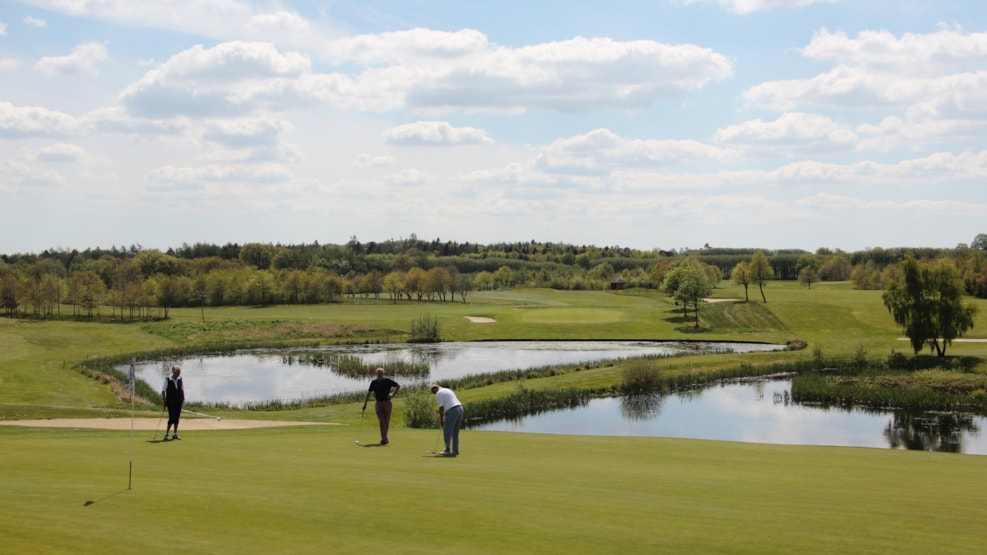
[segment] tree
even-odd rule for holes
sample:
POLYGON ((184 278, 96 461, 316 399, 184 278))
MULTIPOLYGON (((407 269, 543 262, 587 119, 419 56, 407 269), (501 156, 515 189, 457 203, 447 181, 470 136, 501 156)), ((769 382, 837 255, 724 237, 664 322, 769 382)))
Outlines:
POLYGON ((695 327, 699 328, 699 303, 712 292, 713 287, 699 261, 693 258, 687 258, 666 275, 666 291, 678 301, 683 303, 683 307, 688 307, 690 303, 693 305, 695 314, 695 327))
POLYGON ((765 282, 774 276, 774 271, 763 251, 757 250, 752 257, 748 267, 748 274, 750 283, 756 283, 759 287, 763 302, 767 303, 764 291, 765 282))
POLYGON ((277 248, 268 244, 252 243, 248 243, 241 247, 240 254, 240 259, 246 264, 254 267, 258 269, 265 270, 270 268, 273 260, 277 253, 277 248))
POLYGON ((962 303, 964 287, 961 275, 951 260, 939 259, 934 264, 917 260, 909 253, 901 264, 900 276, 891 283, 883 295, 884 304, 895 320, 909 338, 913 350, 917 355, 926 344, 941 357, 945 357, 946 347, 955 339, 973 327, 976 306, 962 303))
POLYGON ((747 262, 741 261, 735 265, 731 272, 731 281, 736 285, 741 285, 744 287, 745 295, 745 302, 749 302, 749 289, 750 281, 749 266, 747 262))
POLYGON ((987 250, 987 234, 982 233, 977 235, 971 243, 970 247, 974 249, 987 250))
POLYGON ((820 280, 818 272, 811 266, 805 266, 799 271, 798 278, 798 283, 805 285, 810 289, 812 284, 820 280))
POLYGON ((16 314, 20 303, 19 297, 21 280, 19 275, 12 270, 0 268, 0 305, 4 310, 5 315, 12 316, 16 314))

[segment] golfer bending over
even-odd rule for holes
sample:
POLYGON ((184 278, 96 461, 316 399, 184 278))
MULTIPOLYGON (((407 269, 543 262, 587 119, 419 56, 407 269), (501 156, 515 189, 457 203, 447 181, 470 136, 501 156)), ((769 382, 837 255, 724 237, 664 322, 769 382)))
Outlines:
POLYGON ((376 373, 376 379, 372 380, 368 389, 363 406, 364 412, 371 393, 374 393, 376 401, 375 406, 375 411, 379 422, 380 434, 381 438, 380 445, 386 445, 389 443, 388 434, 389 426, 392 410, 392 404, 391 400, 397 394, 401 386, 393 380, 384 376, 384 372, 383 368, 377 368, 376 373))
POLYGON ((440 422, 442 426, 445 449, 440 455, 445 456, 459 456, 459 431, 463 421, 464 411, 462 404, 452 390, 434 384, 429 387, 435 396, 439 407, 440 422))
POLYGON ((164 383, 162 394, 163 401, 168 410, 169 418, 163 440, 168 441, 168 431, 174 427, 173 435, 171 439, 177 440, 181 439, 178 434, 179 421, 182 409, 185 399, 182 380, 180 376, 181 370, 177 365, 172 367, 172 375, 166 378, 164 383))

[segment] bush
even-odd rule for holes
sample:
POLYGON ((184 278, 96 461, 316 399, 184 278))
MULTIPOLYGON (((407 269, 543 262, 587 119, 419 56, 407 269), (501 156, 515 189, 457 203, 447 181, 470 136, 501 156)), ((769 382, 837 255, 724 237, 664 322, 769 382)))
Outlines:
POLYGON ((411 336, 408 342, 417 343, 436 343, 441 341, 438 322, 437 318, 425 315, 412 322, 411 327, 411 336))
POLYGON ((625 365, 622 375, 621 391, 625 394, 630 394, 659 391, 663 386, 663 380, 660 373, 660 369, 650 359, 634 359, 628 361, 625 365))
POLYGON ((406 427, 423 429, 436 428, 439 426, 437 407, 433 395, 430 390, 424 387, 417 387, 410 390, 405 397, 405 423, 406 427))

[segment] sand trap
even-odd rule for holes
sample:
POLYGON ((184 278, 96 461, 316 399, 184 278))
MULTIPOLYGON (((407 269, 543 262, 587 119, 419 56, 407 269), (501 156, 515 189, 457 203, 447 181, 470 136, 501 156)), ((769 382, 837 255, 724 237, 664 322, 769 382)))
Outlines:
POLYGON ((496 319, 484 317, 480 317, 466 316, 465 318, 469 320, 470 322, 475 323, 495 323, 496 319))
POLYGON ((704 298, 702 300, 708 303, 731 302, 735 302, 739 300, 737 299, 719 298, 704 298))
MULTIPOLYGON (((224 430, 294 426, 331 425, 340 425, 311 422, 275 421, 231 419, 220 420, 204 418, 191 418, 183 417, 180 421, 180 431, 224 430)), ((97 418, 83 419, 57 418, 55 419, 18 420, 0 420, 0 426, 47 427, 70 428, 83 428, 113 430, 131 430, 131 418, 97 418)), ((163 432, 167 419, 134 418, 133 423, 133 429, 145 431, 157 430, 159 426, 163 432)))

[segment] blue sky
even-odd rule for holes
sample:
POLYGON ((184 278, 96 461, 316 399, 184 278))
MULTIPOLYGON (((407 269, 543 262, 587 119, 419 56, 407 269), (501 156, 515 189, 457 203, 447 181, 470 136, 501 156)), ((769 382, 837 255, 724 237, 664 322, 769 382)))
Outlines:
POLYGON ((859 250, 874 247, 953 247, 987 231, 987 4, 966 0, 711 0, 464 2, 165 0, 0 0, 0 253, 134 245, 165 250, 186 243, 344 243, 354 236, 364 242, 409 237, 485 243, 535 240, 652 249, 737 247, 859 250))

